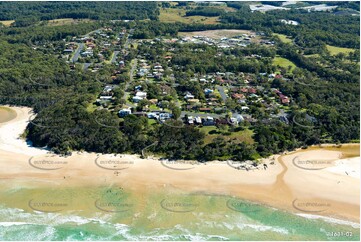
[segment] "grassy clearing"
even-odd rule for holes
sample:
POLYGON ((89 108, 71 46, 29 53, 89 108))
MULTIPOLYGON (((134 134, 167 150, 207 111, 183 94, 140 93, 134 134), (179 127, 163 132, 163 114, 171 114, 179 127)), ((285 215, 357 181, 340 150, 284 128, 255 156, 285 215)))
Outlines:
POLYGON ((194 16, 185 17, 186 10, 184 9, 183 9, 162 8, 160 11, 160 15, 159 18, 161 22, 166 22, 170 23, 179 22, 188 24, 193 23, 211 24, 215 24, 217 23, 219 18, 217 17, 194 16))
POLYGON ((226 12, 235 12, 238 10, 236 9, 231 7, 225 6, 210 6, 213 8, 221 9, 225 11, 226 12))
POLYGON ((7 27, 9 27, 12 23, 16 22, 13 20, 3 20, 5 21, 0 21, 0 23, 7 27))
POLYGON ((137 49, 138 45, 138 43, 133 43, 130 45, 134 48, 132 49, 137 49))
POLYGON ((154 125, 158 123, 155 119, 148 119, 148 124, 150 125, 154 125))
POLYGON ((354 51, 354 49, 348 48, 337 47, 335 46, 326 45, 327 50, 329 51, 331 55, 337 55, 338 53, 342 53, 347 54, 354 51))
POLYGON ((279 37, 282 42, 285 43, 292 43, 292 39, 289 37, 285 35, 281 34, 273 34, 278 37, 279 37))
POLYGON ((313 57, 317 58, 321 56, 318 54, 311 54, 309 55, 305 55, 303 56, 309 58, 313 57))
POLYGON ((62 19, 55 19, 47 21, 47 25, 50 26, 60 26, 65 25, 76 24, 81 23, 94 21, 90 19, 78 19, 68 18, 64 18, 62 19))
POLYGON ((99 107, 94 104, 89 104, 86 109, 88 111, 86 112, 92 113, 99 107))
POLYGON ((216 127, 212 126, 205 126, 200 128, 200 130, 206 134, 205 138, 204 139, 204 143, 207 144, 212 143, 213 139, 219 136, 223 136, 225 140, 234 140, 235 143, 245 142, 246 143, 251 144, 255 143, 252 137, 254 131, 247 129, 236 132, 233 132, 229 135, 225 135, 219 130, 216 127), (213 134, 209 134, 210 131, 216 132, 213 134))
POLYGON ((105 65, 106 64, 111 64, 111 60, 112 60, 115 54, 114 51, 113 51, 110 57, 108 58, 110 59, 104 60, 105 65))
POLYGON ((287 59, 282 57, 276 56, 273 60, 273 65, 282 67, 287 69, 290 65, 291 67, 291 71, 293 71, 296 66, 294 63, 287 59))

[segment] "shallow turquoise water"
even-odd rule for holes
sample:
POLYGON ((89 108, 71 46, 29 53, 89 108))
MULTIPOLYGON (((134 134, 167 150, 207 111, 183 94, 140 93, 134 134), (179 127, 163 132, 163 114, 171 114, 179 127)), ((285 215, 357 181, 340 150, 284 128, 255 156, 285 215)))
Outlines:
POLYGON ((121 214, 115 213, 98 212, 82 217, 78 211, 68 211, 61 214, 57 213, 37 212, 0 206, 0 240, 351 240, 360 241, 359 224, 308 214, 294 214, 239 200, 235 203, 229 203, 230 197, 209 196, 198 196, 196 200, 187 198, 187 203, 195 202, 193 207, 189 206, 182 212, 164 209, 164 206, 171 204, 170 200, 166 202, 152 198, 141 212, 129 211, 121 214), (330 232, 344 232, 332 237, 330 232), (120 223, 127 217, 128 224, 120 223))

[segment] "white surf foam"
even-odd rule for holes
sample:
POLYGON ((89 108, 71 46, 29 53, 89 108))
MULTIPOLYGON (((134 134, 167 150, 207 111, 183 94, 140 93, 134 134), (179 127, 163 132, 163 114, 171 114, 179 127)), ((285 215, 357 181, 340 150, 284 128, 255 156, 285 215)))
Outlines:
POLYGON ((323 216, 319 215, 307 214, 298 213, 300 214, 295 214, 297 215, 305 218, 312 219, 320 219, 326 222, 331 223, 342 225, 348 225, 353 227, 354 228, 360 228, 360 224, 358 223, 353 222, 339 219, 323 216))

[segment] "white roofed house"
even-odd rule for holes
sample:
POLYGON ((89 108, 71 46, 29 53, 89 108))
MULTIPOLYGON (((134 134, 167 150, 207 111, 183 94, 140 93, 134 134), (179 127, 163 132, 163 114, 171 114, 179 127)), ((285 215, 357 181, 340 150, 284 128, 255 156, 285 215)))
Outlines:
POLYGON ((137 103, 141 100, 143 100, 143 98, 138 96, 134 96, 132 99, 134 103, 137 103))
POLYGON ((194 99, 194 95, 193 95, 189 92, 188 91, 184 97, 186 99, 194 99))
POLYGON ((146 99, 147 97, 147 92, 139 91, 137 91, 136 94, 137 97, 140 97, 146 99))
POLYGON ((200 117, 198 116, 196 116, 195 119, 194 119, 196 124, 202 124, 202 121, 200 117))
POLYGON ((231 117, 230 119, 230 123, 233 125, 238 125, 238 121, 235 117, 231 117))
POLYGON ((110 100, 114 97, 110 96, 100 96, 99 99, 103 101, 110 100))
POLYGON ((147 92, 139 91, 137 91, 135 95, 132 99, 134 103, 138 103, 139 101, 147 98, 147 92))
POLYGON ((236 119, 238 123, 240 123, 244 121, 244 117, 243 119, 242 115, 238 114, 234 114, 233 117, 234 118, 236 119))
POLYGON ((192 116, 188 116, 187 120, 188 124, 193 124, 194 122, 194 118, 192 116))
POLYGON ((93 56, 93 51, 85 51, 81 53, 81 56, 84 57, 89 57, 93 56))
POLYGON ((130 108, 126 108, 121 110, 118 112, 119 117, 124 117, 132 113, 131 109, 130 108))

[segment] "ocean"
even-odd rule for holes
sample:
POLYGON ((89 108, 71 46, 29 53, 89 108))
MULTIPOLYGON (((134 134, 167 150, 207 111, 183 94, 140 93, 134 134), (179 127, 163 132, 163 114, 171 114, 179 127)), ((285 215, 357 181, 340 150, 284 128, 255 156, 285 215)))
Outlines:
POLYGON ((234 197, 200 193, 188 194, 167 190, 157 191, 152 189, 138 193, 133 193, 118 187, 99 187, 95 188, 25 188, 10 189, 0 192, 0 240, 138 240, 239 240, 348 240, 360 241, 360 224, 326 217, 321 214, 293 213, 238 199, 234 197))

